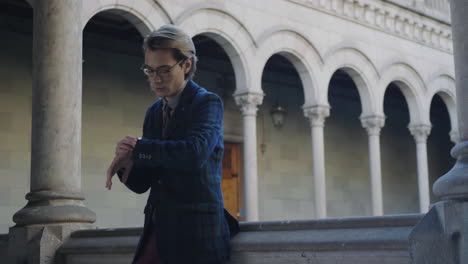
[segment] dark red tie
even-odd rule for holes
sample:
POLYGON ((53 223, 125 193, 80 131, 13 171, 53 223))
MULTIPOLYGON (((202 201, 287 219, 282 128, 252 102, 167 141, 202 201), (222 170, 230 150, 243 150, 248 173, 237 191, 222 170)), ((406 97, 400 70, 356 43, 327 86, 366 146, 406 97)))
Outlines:
POLYGON ((166 130, 168 126, 169 121, 171 117, 171 113, 172 109, 171 108, 168 104, 167 101, 163 106, 163 135, 167 134, 166 133, 166 130))

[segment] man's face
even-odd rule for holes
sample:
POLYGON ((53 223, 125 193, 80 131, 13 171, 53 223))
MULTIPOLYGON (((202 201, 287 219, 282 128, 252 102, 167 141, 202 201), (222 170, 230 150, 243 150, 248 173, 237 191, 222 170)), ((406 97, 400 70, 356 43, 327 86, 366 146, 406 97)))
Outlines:
POLYGON ((169 100, 171 99, 184 87, 185 83, 184 76, 190 70, 191 64, 191 60, 189 59, 185 60, 178 65, 176 65, 178 61, 176 61, 171 50, 167 49, 162 49, 154 51, 148 49, 145 53, 145 65, 154 70, 159 70, 160 74, 152 73, 147 76, 152 90, 158 97, 163 97, 169 100))

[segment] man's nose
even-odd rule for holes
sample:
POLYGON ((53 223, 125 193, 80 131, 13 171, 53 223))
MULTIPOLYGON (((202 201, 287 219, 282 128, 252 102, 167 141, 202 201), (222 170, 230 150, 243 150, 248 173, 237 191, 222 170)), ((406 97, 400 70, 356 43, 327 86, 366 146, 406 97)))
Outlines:
POLYGON ((160 83, 158 82, 162 82, 162 78, 157 74, 153 72, 152 74, 148 75, 148 79, 149 77, 150 81, 156 82, 160 83))

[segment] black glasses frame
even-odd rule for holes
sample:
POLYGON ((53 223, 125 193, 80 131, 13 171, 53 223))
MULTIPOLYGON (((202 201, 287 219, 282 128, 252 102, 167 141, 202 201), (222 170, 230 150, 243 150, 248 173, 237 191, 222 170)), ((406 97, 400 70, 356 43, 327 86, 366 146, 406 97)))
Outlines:
POLYGON ((140 68, 146 76, 149 76, 153 74, 154 73, 161 78, 164 78, 166 73, 167 74, 170 73, 174 67, 178 65, 187 59, 188 58, 184 58, 180 60, 177 63, 172 66, 168 67, 163 66, 163 67, 158 69, 154 69, 145 64, 143 64, 140 68))

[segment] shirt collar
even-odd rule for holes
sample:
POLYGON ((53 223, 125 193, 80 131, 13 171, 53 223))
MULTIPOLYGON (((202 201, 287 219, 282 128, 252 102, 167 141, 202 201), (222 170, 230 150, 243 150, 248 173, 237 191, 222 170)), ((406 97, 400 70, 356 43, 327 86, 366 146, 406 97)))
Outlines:
POLYGON ((164 104, 168 104, 168 105, 173 111, 176 108, 180 100, 181 95, 183 91, 184 90, 186 85, 184 85, 184 86, 175 96, 175 97, 169 100, 168 100, 165 98, 163 98, 163 100, 164 104))

